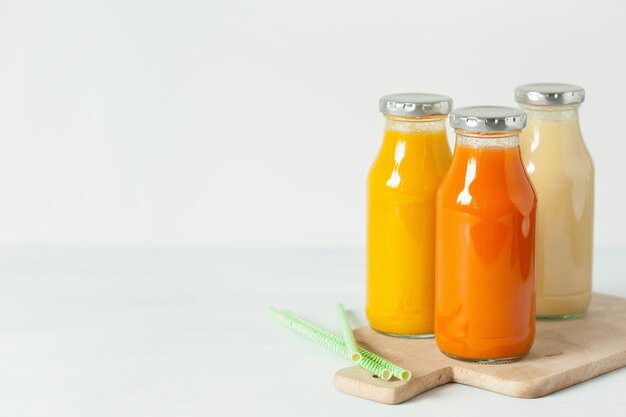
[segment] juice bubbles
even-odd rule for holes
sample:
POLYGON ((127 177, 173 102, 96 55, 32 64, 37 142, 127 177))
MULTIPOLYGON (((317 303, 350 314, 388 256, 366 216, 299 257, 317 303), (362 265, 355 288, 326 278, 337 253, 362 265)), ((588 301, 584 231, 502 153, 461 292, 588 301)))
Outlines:
POLYGON ((584 143, 580 130, 577 110, 584 98, 584 90, 580 87, 564 84, 529 84, 516 88, 516 98, 528 115, 528 125, 520 136, 522 153, 527 171, 533 182, 540 201, 537 220, 537 319, 565 319, 578 317, 584 314, 591 300, 594 193, 594 167, 589 153, 584 143))
POLYGON ((406 337, 432 337, 434 317, 435 198, 438 187, 449 166, 451 157, 447 142, 445 121, 452 104, 450 97, 428 94, 398 94, 382 97, 379 108, 386 118, 384 138, 378 155, 371 168, 368 179, 367 262, 367 288, 366 311, 370 324, 375 330, 391 335, 406 337))
POLYGON ((436 341, 442 352, 454 358, 485 363, 507 362, 520 358, 531 349, 535 332, 535 293, 534 270, 536 195, 522 163, 518 136, 525 123, 525 114, 518 109, 482 106, 455 110, 451 116, 451 125, 456 128, 457 139, 451 168, 441 184, 437 198, 436 246, 436 266, 437 270, 435 324, 436 341))

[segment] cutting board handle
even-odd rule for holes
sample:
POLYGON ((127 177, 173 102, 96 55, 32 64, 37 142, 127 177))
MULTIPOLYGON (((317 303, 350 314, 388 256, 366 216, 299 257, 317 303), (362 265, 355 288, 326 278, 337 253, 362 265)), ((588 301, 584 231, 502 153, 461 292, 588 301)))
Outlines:
POLYGON ((439 367, 432 366, 432 369, 424 369, 420 372, 416 372, 412 370, 413 375, 410 380, 405 382, 395 379, 388 381, 381 380, 364 369, 357 366, 340 369, 335 375, 333 381, 336 388, 341 391, 357 396, 388 404, 398 404, 426 391, 449 382, 453 381, 453 370, 451 366, 439 367))

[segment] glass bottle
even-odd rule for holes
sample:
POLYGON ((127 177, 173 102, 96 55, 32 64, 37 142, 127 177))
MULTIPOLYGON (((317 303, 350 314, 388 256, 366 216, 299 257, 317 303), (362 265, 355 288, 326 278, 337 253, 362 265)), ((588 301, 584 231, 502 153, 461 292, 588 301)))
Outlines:
POLYGON ((524 85, 516 88, 515 93, 516 100, 528 115, 528 125, 521 135, 522 156, 528 173, 536 189, 540 203, 538 209, 537 266, 536 270, 537 288, 537 318, 554 320, 581 317, 591 301, 593 240, 594 186, 594 165, 583 140, 579 124, 578 109, 584 98, 584 89, 574 85, 545 83, 524 85))
POLYGON ((452 100, 447 96, 418 93, 386 95, 380 101, 380 111, 385 115, 385 128, 382 146, 371 168, 368 178, 367 257, 367 284, 366 313, 372 329, 394 336, 421 338, 433 336, 434 309, 434 296, 435 198, 438 187, 449 166, 451 157, 446 135, 446 118, 452 106, 452 100))
POLYGON ((436 232, 436 265, 435 334, 437 344, 443 353, 453 358, 482 363, 505 363, 521 358, 531 349, 535 333, 535 293, 534 270, 536 195, 522 162, 519 144, 519 135, 527 117, 519 109, 490 106, 460 108, 451 113, 450 123, 458 136, 450 169, 440 186, 436 202, 437 213, 436 232))

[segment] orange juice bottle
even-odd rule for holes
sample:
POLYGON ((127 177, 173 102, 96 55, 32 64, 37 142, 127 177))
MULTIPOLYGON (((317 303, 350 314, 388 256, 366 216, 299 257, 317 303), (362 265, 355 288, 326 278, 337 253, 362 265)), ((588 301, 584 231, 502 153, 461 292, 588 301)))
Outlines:
POLYGON ((452 106, 452 100, 447 96, 416 93, 388 95, 380 99, 380 109, 387 119, 382 146, 368 176, 367 273, 367 292, 366 313, 372 328, 388 335, 420 338, 433 336, 434 315, 435 243, 435 198, 438 187, 449 166, 451 157, 446 134, 446 118, 452 106))
POLYGON ((519 359, 530 350, 535 334, 535 225, 537 197, 523 166, 519 143, 519 135, 526 122, 526 117, 522 110, 504 107, 480 106, 455 110, 451 115, 450 123, 457 133, 456 145, 450 170, 442 182, 437 196, 436 249, 436 270, 435 332, 437 344, 443 353, 457 359, 483 363, 503 363, 519 359))

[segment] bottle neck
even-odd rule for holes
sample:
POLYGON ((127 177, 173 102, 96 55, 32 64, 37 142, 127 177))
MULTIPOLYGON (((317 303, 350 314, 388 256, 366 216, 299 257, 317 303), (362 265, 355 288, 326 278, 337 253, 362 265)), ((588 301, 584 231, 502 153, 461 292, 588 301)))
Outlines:
POLYGON ((404 133, 423 133, 440 132, 446 130, 446 115, 415 117, 406 117, 385 115, 385 131, 390 131, 404 133))
POLYGON ((455 147, 449 176, 465 177, 466 187, 475 180, 485 181, 506 190, 506 177, 512 173, 516 175, 525 171, 521 155, 519 130, 513 131, 481 133, 464 131, 459 129, 455 129, 457 134, 455 147))
POLYGON ((519 105, 527 114, 528 119, 539 122, 543 121, 556 122, 560 122, 577 125, 579 124, 579 120, 578 109, 581 105, 577 104, 576 105, 554 106, 541 106, 519 105))
POLYGON ((484 149, 509 149, 519 147, 520 141, 519 135, 521 131, 520 130, 501 132, 470 132, 459 129, 455 129, 456 135, 456 146, 464 148, 475 149, 479 150, 484 149))

